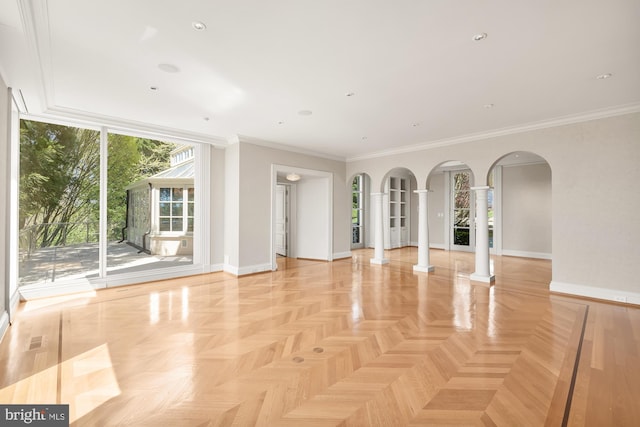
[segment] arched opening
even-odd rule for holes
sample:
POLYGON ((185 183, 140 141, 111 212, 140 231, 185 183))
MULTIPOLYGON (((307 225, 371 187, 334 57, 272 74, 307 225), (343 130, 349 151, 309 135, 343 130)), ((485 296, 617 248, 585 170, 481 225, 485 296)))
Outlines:
POLYGON ((490 169, 487 178, 487 183, 492 189, 490 223, 492 227, 491 241, 493 252, 499 255, 517 256, 531 258, 552 259, 552 174, 550 165, 544 158, 534 153, 519 151, 507 154, 499 158, 490 169))
POLYGON ((403 168, 394 168, 387 173, 382 182, 382 191, 385 195, 383 201, 384 249, 391 249, 409 246, 417 246, 417 235, 418 231, 417 220, 417 197, 414 192, 417 188, 417 180, 415 176, 409 169, 403 168))

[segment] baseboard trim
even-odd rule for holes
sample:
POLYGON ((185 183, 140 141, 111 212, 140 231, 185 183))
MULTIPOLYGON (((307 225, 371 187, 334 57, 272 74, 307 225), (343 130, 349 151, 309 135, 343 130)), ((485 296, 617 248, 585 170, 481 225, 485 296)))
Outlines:
POLYGON ((552 281, 550 284, 550 290, 551 292, 564 294, 583 297, 620 303, 625 303, 629 304, 640 305, 640 293, 612 289, 596 288, 596 287, 552 281))
POLYGON ((520 257, 529 258, 544 259, 551 260, 553 255, 550 253, 533 252, 503 249, 501 254, 504 256, 520 257))
POLYGON ((430 243, 429 246, 430 249, 439 249, 444 250, 445 248, 444 244, 436 243, 430 243))
POLYGON ((0 317, 0 341, 1 343, 9 326, 9 317, 7 311, 3 311, 2 315, 0 317))
POLYGON ((272 271, 271 263, 265 263, 263 264, 258 264, 249 266, 239 267, 234 266, 227 264, 224 265, 224 271, 232 274, 236 276, 240 276, 259 273, 265 272, 272 271))
POLYGON ((343 252, 335 253, 333 255, 333 260, 335 260, 347 258, 351 258, 352 256, 352 252, 350 251, 345 251, 347 252, 343 252))

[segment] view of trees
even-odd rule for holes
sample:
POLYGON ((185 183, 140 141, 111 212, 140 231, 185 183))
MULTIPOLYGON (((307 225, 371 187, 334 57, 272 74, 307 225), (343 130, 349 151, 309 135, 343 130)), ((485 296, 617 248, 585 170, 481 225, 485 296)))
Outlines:
MULTIPOLYGON (((99 212, 100 170, 100 135, 98 131, 24 120, 21 124, 20 157, 20 214, 21 246, 28 244, 29 248, 46 247, 97 240, 99 212)), ((109 134, 108 143, 107 203, 110 239, 118 238, 126 219, 126 187, 137 180, 150 176, 169 167, 170 152, 175 148, 174 144, 116 134, 109 134)))

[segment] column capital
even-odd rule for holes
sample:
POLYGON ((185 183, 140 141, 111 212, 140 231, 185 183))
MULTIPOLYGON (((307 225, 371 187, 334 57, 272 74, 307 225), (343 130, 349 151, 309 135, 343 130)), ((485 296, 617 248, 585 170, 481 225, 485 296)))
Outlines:
POLYGON ((433 190, 425 189, 422 189, 418 190, 414 190, 413 192, 417 194, 427 193, 432 191, 433 190))
POLYGON ((485 190, 489 190, 493 187, 487 186, 473 186, 475 187, 470 187, 470 189, 476 191, 485 190))

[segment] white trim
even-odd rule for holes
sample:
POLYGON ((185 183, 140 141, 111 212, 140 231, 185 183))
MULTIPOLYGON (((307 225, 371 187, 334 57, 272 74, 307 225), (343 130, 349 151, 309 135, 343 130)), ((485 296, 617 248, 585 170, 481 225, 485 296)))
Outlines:
POLYGON ((7 312, 8 311, 3 311, 2 315, 0 317, 0 342, 1 342, 9 326, 9 316, 7 312))
POLYGON ((469 277, 470 280, 473 281, 485 283, 492 283, 496 280, 494 275, 487 276, 481 275, 475 273, 471 273, 469 277))
POLYGON ((102 127, 100 131, 99 173, 99 236, 98 245, 99 249, 98 253, 99 261, 99 277, 105 277, 107 273, 107 247, 108 241, 107 236, 108 230, 108 185, 107 181, 108 173, 108 132, 106 127, 102 127))
POLYGON ((341 259, 350 258, 352 257, 352 252, 350 251, 347 251, 343 252, 333 253, 333 260, 337 260, 341 259))
POLYGON ((341 156, 337 156, 306 149, 294 146, 284 144, 241 135, 236 135, 226 141, 230 144, 241 142, 247 143, 273 149, 296 153, 310 156, 323 158, 336 161, 344 162, 345 158, 341 156))
MULTIPOLYGON (((11 306, 10 314, 16 312, 18 308, 18 306, 20 302, 20 294, 18 289, 16 289, 10 299, 10 308, 11 306)), ((13 318, 13 315, 9 316, 13 318)))
POLYGON ((272 271, 272 267, 270 263, 264 263, 262 264, 257 264, 249 266, 237 267, 227 264, 224 265, 224 271, 232 274, 236 276, 240 276, 250 274, 268 272, 272 271))
POLYGON ((21 286, 19 289, 21 299, 26 301, 39 298, 57 296, 68 294, 91 291, 92 292, 98 289, 102 289, 106 288, 106 284, 91 284, 88 279, 83 279, 61 283, 38 284, 21 286))
POLYGON ((497 164, 493 169, 494 176, 493 179, 493 216, 494 220, 493 233, 493 245, 492 252, 496 255, 503 255, 503 232, 502 197, 502 186, 503 166, 497 164))
POLYGON ((445 250, 445 245, 441 243, 430 243, 429 246, 429 248, 434 249, 440 249, 445 250))
POLYGON ((350 157, 346 159, 346 163, 357 161, 383 157, 406 153, 410 153, 485 139, 515 134, 536 130, 583 122, 610 117, 640 112, 640 103, 631 103, 628 104, 563 116, 545 120, 509 127, 448 138, 421 143, 393 149, 376 152, 360 156, 350 157))
POLYGON ((601 288, 590 286, 574 284, 552 281, 550 284, 550 291, 553 292, 591 298, 602 300, 640 305, 640 293, 620 290, 601 288))
POLYGON ((527 251, 522 251, 503 249, 501 254, 504 256, 519 257, 532 258, 552 260, 552 253, 533 252, 527 251))
POLYGON ((435 268, 433 265, 430 265, 426 267, 422 267, 418 265, 413 265, 413 271, 416 272, 423 272, 427 273, 432 272, 436 269, 435 268))

